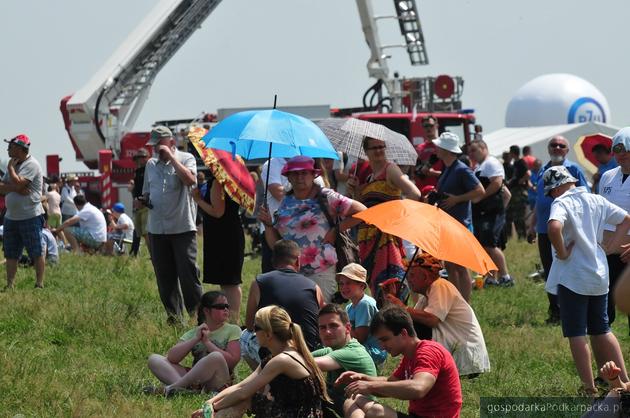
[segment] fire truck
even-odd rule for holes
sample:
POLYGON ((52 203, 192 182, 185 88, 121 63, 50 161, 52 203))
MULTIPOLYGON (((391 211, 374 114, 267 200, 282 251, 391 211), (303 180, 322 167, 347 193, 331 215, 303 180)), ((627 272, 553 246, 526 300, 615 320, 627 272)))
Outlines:
MULTIPOLYGON (((78 160, 83 162, 89 169, 98 169, 100 175, 79 176, 83 186, 93 192, 93 200, 100 206, 109 207, 118 200, 129 202, 130 198, 126 189, 127 182, 133 177, 134 164, 131 158, 138 149, 146 146, 149 133, 131 131, 148 96, 153 81, 162 68, 221 2, 221 0, 161 0, 103 65, 81 89, 61 100, 60 109, 66 129, 78 160)), ((395 74, 391 77, 388 65, 389 51, 395 48, 406 49, 412 65, 427 65, 428 59, 418 10, 415 0, 393 0, 395 13, 390 16, 375 16, 371 0, 355 0, 365 38, 371 52, 367 65, 369 76, 377 81, 364 93, 362 106, 348 109, 331 109, 327 116, 341 117, 352 116, 383 124, 405 135, 414 143, 422 141, 424 133, 421 123, 422 116, 432 113, 438 120, 441 131, 446 129, 458 133, 464 143, 470 140, 475 119, 473 111, 462 109, 463 78, 444 75, 434 77, 402 78, 395 74), (378 31, 378 23, 390 18, 398 23, 403 42, 391 45, 382 45, 378 31)), ((59 156, 49 156, 47 162, 48 175, 60 175, 59 156)), ((208 127, 217 122, 217 115, 207 114, 195 119, 208 127)), ((160 121, 176 129, 194 120, 160 121)))

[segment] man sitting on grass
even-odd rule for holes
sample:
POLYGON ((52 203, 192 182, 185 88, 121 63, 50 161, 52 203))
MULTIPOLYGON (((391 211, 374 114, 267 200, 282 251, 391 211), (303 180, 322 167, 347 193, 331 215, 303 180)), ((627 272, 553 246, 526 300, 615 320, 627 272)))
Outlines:
POLYGON ((342 372, 352 371, 370 376, 377 376, 375 364, 363 345, 351 336, 351 325, 348 314, 344 308, 335 304, 327 304, 319 312, 319 336, 325 347, 312 353, 317 365, 322 371, 327 372, 327 390, 334 403, 334 409, 337 414, 343 415, 343 404, 345 400, 344 390, 346 386, 334 386, 335 382, 342 372))
POLYGON ((347 400, 344 405, 345 416, 355 418, 369 417, 399 418, 424 416, 445 417, 459 417, 462 404, 462 395, 458 372, 451 354, 440 344, 427 340, 418 340, 410 316, 401 307, 390 307, 378 312, 372 321, 371 330, 386 351, 394 357, 402 354, 403 358, 391 377, 374 377, 350 371, 344 373, 337 379, 336 384, 347 384, 346 391, 347 400), (394 398, 409 401, 408 414, 396 411, 372 399, 370 395, 394 398))
POLYGON ((66 237, 73 251, 80 252, 79 244, 83 245, 89 249, 94 250, 99 250, 106 241, 107 235, 105 218, 98 208, 89 203, 86 199, 84 195, 76 195, 73 200, 79 212, 64 222, 56 231, 67 231, 66 237))
POLYGON ((465 301, 455 286, 447 280, 438 275, 442 267, 439 260, 427 253, 422 253, 412 261, 408 275, 408 279, 411 290, 421 295, 415 307, 408 307, 393 295, 386 296, 389 301, 405 308, 412 318, 416 332, 420 332, 418 327, 428 327, 431 331, 431 339, 443 345, 453 356, 460 376, 475 377, 479 374, 490 370, 490 364, 483 333, 472 307, 465 301))
POLYGON ((282 307, 287 311, 294 322, 300 325, 309 351, 321 347, 317 329, 317 318, 319 310, 324 304, 323 296, 319 287, 315 282, 299 273, 300 267, 300 249, 295 242, 288 240, 278 240, 273 247, 272 261, 274 270, 260 275, 252 282, 247 301, 245 320, 246 328, 243 332, 240 339, 241 354, 252 370, 256 369, 261 362, 260 349, 254 328, 255 313, 261 308, 272 305, 277 305, 282 307))

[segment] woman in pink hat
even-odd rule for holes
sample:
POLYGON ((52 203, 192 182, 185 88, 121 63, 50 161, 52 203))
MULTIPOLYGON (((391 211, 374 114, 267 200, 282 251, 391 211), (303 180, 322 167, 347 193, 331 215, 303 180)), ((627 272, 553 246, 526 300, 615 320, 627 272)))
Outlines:
POLYGON ((265 207, 261 207, 259 218, 266 226, 265 236, 270 247, 280 238, 296 242, 300 247, 300 272, 315 281, 320 287, 326 302, 330 302, 337 288, 335 277, 336 273, 337 255, 334 245, 337 233, 346 230, 359 223, 352 215, 366 209, 364 205, 327 188, 322 188, 315 183, 315 179, 322 172, 316 168, 312 157, 298 156, 288 160, 280 174, 287 177, 292 188, 286 195, 276 213, 272 216, 265 207), (337 227, 332 227, 329 218, 337 223, 337 227), (324 211, 328 211, 328 217, 324 211))

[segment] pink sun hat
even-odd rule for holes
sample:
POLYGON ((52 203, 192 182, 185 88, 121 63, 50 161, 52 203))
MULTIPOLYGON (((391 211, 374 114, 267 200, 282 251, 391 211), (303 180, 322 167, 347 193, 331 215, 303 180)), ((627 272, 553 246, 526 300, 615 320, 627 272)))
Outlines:
POLYGON ((309 171, 313 172, 316 177, 321 174, 321 170, 315 167, 315 161, 311 157, 303 156, 297 156, 288 160, 281 172, 282 175, 286 177, 289 172, 300 171, 309 171))

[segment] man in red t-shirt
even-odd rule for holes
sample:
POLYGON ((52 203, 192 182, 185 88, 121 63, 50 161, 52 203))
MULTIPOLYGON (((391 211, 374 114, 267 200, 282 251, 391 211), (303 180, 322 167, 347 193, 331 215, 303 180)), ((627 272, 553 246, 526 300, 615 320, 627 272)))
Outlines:
POLYGON ((531 147, 529 146, 524 146, 522 150, 523 156, 522 158, 525 162, 529 170, 531 170, 534 168, 534 164, 536 159, 537 158, 532 155, 531 154, 531 147))
POLYGON ((402 354, 403 358, 391 377, 373 377, 350 371, 344 372, 334 384, 346 384, 346 400, 344 404, 344 416, 361 417, 384 417, 388 418, 427 417, 452 418, 459 417, 462 404, 462 394, 457 368, 451 355, 441 344, 428 340, 418 340, 409 313, 398 307, 390 307, 378 312, 373 319, 371 325, 371 333, 377 338, 384 349, 394 357, 402 354), (408 413, 398 412, 375 401, 372 396, 390 397, 409 401, 408 413))

